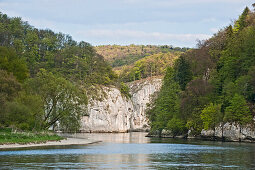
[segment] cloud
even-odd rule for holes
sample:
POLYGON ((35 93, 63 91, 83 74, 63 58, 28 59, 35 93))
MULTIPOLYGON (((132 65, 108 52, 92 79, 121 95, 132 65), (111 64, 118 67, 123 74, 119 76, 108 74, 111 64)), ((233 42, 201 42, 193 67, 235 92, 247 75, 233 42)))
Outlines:
POLYGON ((210 28, 210 31, 213 33, 217 33, 219 30, 219 28, 210 28))
POLYGON ((205 39, 210 37, 210 35, 204 34, 173 34, 154 32, 148 32, 129 30, 91 30, 84 33, 87 35, 95 37, 117 37, 121 36, 124 37, 137 38, 154 39, 165 40, 170 39, 174 39, 182 41, 188 41, 196 39, 205 39))
POLYGON ((210 18, 206 18, 201 20, 201 22, 207 23, 212 22, 216 22, 217 20, 217 19, 212 17, 210 18))
POLYGON ((125 40, 127 43, 132 42, 136 44, 143 44, 143 43, 147 44, 151 44, 151 42, 156 42, 159 44, 170 44, 173 42, 181 42, 179 43, 190 45, 195 43, 198 39, 203 40, 203 39, 207 39, 212 35, 202 34, 172 34, 168 33, 152 32, 148 32, 132 30, 113 30, 97 29, 99 30, 78 31, 77 34, 88 39, 100 40, 107 39, 109 40, 109 43, 114 44, 117 42, 121 40, 125 40))

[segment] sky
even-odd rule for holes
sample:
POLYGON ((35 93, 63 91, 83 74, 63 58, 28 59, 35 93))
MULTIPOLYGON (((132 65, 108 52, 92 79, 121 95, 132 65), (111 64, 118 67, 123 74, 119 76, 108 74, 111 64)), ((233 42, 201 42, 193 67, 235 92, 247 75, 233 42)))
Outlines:
POLYGON ((232 23, 241 13, 246 6, 252 9, 251 4, 254 3, 253 0, 0 0, 0 12, 4 13, 12 17, 20 17, 34 27, 42 29, 50 29, 56 32, 60 32, 71 35, 75 41, 85 41, 95 45, 119 44, 120 45, 138 44, 151 45, 170 45, 182 47, 195 47, 198 40, 203 40, 209 38, 220 29, 232 23))

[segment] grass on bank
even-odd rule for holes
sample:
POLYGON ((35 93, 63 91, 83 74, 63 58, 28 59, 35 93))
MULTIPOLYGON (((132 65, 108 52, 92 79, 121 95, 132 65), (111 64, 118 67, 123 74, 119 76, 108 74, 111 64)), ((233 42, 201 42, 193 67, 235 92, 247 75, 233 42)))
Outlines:
POLYGON ((13 144, 15 143, 20 144, 39 143, 44 143, 48 141, 58 141, 64 139, 64 138, 55 134, 48 132, 32 133, 34 132, 12 132, 12 130, 10 129, 0 129, 0 145, 7 144, 13 144))

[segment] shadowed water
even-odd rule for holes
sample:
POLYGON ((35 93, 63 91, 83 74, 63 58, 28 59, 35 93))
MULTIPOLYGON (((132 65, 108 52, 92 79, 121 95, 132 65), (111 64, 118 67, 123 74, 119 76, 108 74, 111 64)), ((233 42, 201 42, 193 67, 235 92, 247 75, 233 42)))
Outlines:
POLYGON ((156 139, 146 138, 144 133, 123 133, 121 134, 76 134, 74 137, 87 138, 104 141, 100 143, 83 146, 69 146, 47 147, 28 148, 26 149, 0 150, 0 169, 28 169, 51 168, 60 169, 64 168, 77 169, 176 169, 225 169, 255 169, 255 144, 241 143, 228 143, 205 141, 174 139, 156 139))

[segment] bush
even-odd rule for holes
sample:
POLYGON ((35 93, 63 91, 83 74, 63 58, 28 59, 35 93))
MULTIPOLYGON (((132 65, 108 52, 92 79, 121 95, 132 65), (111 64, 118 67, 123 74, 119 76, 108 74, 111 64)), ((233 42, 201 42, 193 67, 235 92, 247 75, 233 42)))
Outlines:
POLYGON ((187 129, 185 125, 185 122, 180 119, 173 117, 175 118, 173 118, 169 121, 167 125, 167 129, 171 130, 174 136, 183 134, 187 132, 187 129))
POLYGON ((121 82, 120 85, 120 90, 121 94, 125 96, 127 98, 131 98, 131 94, 129 92, 130 89, 129 88, 125 83, 121 82))

